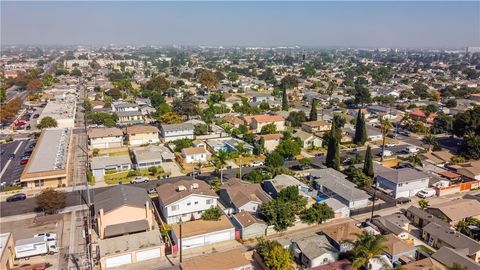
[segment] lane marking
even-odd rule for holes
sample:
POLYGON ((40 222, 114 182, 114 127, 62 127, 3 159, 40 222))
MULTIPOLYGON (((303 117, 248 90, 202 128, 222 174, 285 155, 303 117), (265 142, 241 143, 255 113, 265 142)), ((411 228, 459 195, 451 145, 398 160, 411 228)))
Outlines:
MULTIPOLYGON (((6 170, 10 164, 13 159, 8 158, 10 159, 7 162, 5 166, 0 173, 0 179, 1 179, 6 170)), ((15 156, 18 151, 20 147, 23 143, 24 142, 23 140, 21 141, 20 142, 17 147, 13 153, 14 155, 15 153, 15 156)), ((1 182, 4 183, 4 181, 1 182)))

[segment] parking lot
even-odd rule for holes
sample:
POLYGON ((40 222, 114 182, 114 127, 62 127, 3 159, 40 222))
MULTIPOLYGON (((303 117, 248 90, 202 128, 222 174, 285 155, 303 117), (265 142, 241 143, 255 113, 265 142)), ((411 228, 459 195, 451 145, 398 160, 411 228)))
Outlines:
POLYGON ((13 185, 15 181, 19 180, 22 173, 25 167, 25 164, 21 164, 22 157, 26 151, 32 151, 33 149, 32 145, 34 144, 35 140, 33 139, 28 139, 26 140, 20 140, 9 143, 3 144, 0 146, 1 150, 0 162, 0 166, 2 170, 0 172, 0 181, 2 184, 2 188, 8 186, 13 185), (14 157, 12 159, 11 157, 13 153, 14 157))
POLYGON ((19 266, 27 264, 47 263, 51 265, 51 269, 59 269, 59 262, 60 254, 65 249, 62 242, 64 237, 63 233, 64 223, 63 217, 59 216, 58 218, 53 217, 46 221, 39 222, 35 223, 35 218, 31 218, 7 222, 0 223, 0 232, 2 233, 11 232, 13 236, 14 241, 31 238, 36 234, 43 233, 51 233, 56 234, 57 249, 61 252, 50 255, 43 255, 35 256, 30 258, 18 259, 15 263, 19 266))

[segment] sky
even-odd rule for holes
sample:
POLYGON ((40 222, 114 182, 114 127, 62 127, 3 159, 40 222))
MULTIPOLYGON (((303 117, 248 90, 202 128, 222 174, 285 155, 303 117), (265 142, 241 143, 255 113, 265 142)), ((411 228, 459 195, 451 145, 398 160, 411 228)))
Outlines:
POLYGON ((1 0, 1 45, 106 45, 110 44, 125 45, 194 45, 217 46, 291 46, 334 47, 419 47, 456 48, 470 46, 480 46, 480 1, 460 2, 431 1, 425 2, 362 2, 230 2, 144 2, 132 1, 76 2, 70 1, 40 2, 9 2, 1 0))

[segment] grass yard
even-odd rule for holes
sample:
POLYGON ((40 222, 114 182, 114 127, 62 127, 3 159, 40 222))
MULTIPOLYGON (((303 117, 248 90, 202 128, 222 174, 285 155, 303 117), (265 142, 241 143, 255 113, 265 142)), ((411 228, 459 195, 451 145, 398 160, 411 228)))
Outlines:
POLYGON ((128 171, 123 171, 125 172, 120 172, 111 174, 107 174, 104 176, 104 180, 106 184, 113 185, 117 185, 119 181, 123 181, 121 182, 124 183, 128 182, 128 177, 127 179, 128 171))

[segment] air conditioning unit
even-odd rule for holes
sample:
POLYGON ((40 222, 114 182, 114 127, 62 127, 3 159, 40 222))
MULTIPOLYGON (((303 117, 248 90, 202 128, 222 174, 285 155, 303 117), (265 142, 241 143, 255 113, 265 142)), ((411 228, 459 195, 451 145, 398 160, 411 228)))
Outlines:
POLYGON ((191 184, 191 189, 198 189, 199 187, 198 183, 195 183, 191 184))
POLYGON ((183 185, 179 185, 178 187, 177 185, 176 191, 185 191, 186 189, 187 188, 183 185))

